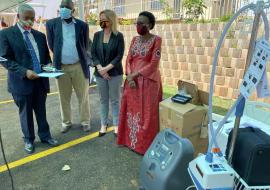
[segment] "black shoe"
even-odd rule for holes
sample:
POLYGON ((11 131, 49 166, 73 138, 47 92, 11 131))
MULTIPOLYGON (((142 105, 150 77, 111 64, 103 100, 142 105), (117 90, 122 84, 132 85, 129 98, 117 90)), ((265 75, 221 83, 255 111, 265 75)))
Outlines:
POLYGON ((58 141, 52 138, 51 139, 45 140, 41 140, 41 142, 47 144, 52 147, 55 147, 59 145, 58 141))
POLYGON ((33 143, 30 143, 26 142, 25 144, 25 148, 24 148, 26 152, 26 153, 30 154, 34 153, 35 148, 34 147, 33 143))
POLYGON ((102 133, 104 132, 99 132, 99 133, 98 137, 102 137, 106 135, 106 132, 102 133))

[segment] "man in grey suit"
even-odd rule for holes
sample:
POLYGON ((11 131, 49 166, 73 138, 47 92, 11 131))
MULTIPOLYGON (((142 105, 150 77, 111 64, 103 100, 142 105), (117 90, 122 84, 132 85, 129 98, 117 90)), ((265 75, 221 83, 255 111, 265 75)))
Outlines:
POLYGON ((74 89, 78 99, 79 104, 80 120, 81 125, 84 131, 90 131, 90 116, 88 94, 88 86, 89 71, 87 53, 89 42, 89 29, 86 23, 73 17, 74 7, 74 3, 70 0, 62 0, 60 7, 60 17, 47 21, 46 26, 48 43, 50 48, 53 53, 53 61, 55 68, 63 70, 65 74, 57 79, 57 81, 59 92, 62 121, 62 126, 61 131, 64 133, 68 131, 72 125, 71 116, 71 104, 70 106, 72 92, 72 88, 74 89))
POLYGON ((20 122, 23 134, 24 134, 25 150, 28 153, 34 153, 34 145, 35 135, 33 117, 33 110, 35 113, 36 119, 38 126, 38 134, 42 142, 50 145, 51 146, 57 146, 58 142, 54 139, 51 136, 48 123, 46 117, 46 98, 49 91, 49 82, 48 78, 40 78, 37 74, 41 72, 41 66, 51 63, 45 35, 42 33, 33 29, 32 28, 35 16, 34 8, 26 4, 21 4, 18 10, 18 17, 19 21, 16 25, 3 30, 0 33, 0 56, 5 58, 8 60, 0 63, 8 70, 8 90, 12 95, 15 102, 19 109, 20 122))

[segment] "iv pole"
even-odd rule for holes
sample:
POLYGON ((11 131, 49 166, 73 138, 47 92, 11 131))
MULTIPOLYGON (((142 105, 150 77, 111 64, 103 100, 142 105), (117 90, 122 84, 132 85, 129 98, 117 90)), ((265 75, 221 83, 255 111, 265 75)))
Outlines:
MULTIPOLYGON (((252 58, 258 33, 259 28, 260 20, 264 6, 264 2, 263 1, 259 1, 256 3, 258 3, 256 8, 255 15, 253 23, 252 32, 249 47, 246 61, 244 73, 245 73, 249 66, 252 58)), ((232 139, 230 146, 228 158, 228 162, 231 166, 232 163, 233 155, 236 141, 239 127, 240 125, 241 118, 243 115, 245 104, 246 101, 245 98, 242 98, 242 99, 237 106, 236 109, 235 116, 236 114, 235 122, 233 130, 232 139)))

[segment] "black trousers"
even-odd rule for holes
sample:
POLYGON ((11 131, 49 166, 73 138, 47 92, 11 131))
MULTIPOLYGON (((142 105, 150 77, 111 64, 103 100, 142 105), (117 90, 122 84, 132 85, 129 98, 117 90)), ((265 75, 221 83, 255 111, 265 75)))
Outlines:
POLYGON ((22 131, 24 135, 24 138, 25 142, 33 143, 35 139, 35 134, 33 116, 33 111, 34 111, 38 127, 38 134, 40 139, 43 140, 47 140, 51 138, 51 136, 48 123, 46 117, 46 103, 47 93, 43 86, 42 82, 39 78, 32 82, 34 82, 34 86, 32 94, 26 95, 12 94, 14 100, 19 109, 20 122, 22 131))

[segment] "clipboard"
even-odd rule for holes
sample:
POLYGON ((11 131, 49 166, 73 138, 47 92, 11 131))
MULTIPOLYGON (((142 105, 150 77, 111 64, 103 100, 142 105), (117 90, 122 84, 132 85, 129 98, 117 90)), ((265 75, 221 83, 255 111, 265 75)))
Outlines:
POLYGON ((8 60, 2 57, 0 57, 0 62, 6 62, 8 60))
POLYGON ((40 77, 55 78, 60 76, 64 74, 63 72, 41 72, 43 73, 39 73, 38 76, 40 77))

